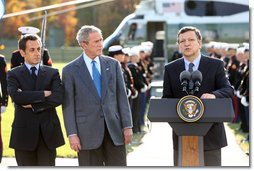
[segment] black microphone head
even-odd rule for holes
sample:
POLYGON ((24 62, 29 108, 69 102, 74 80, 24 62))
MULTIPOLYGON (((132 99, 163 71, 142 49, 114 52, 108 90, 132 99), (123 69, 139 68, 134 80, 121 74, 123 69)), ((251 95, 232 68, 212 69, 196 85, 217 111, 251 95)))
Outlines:
POLYGON ((191 77, 192 80, 195 84, 196 81, 201 82, 202 82, 202 73, 198 70, 196 70, 192 72, 191 77))
POLYGON ((182 71, 180 74, 180 82, 186 81, 190 81, 191 77, 191 73, 190 72, 185 70, 186 71, 182 71))

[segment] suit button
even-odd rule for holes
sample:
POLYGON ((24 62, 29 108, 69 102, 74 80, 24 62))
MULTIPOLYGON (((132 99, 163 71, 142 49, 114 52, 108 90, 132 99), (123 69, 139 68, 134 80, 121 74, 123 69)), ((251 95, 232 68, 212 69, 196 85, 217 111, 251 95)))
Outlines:
POLYGON ((100 118, 104 118, 104 115, 101 115, 100 118))

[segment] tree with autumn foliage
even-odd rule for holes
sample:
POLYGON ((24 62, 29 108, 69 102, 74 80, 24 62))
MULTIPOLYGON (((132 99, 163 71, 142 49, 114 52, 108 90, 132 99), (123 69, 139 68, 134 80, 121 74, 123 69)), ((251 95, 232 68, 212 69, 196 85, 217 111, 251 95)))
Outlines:
MULTIPOLYGON (((78 19, 76 17, 76 12, 77 11, 73 10, 66 13, 62 14, 57 17, 57 23, 58 23, 60 27, 64 29, 65 37, 65 41, 64 45, 66 46, 70 46, 74 44, 74 42, 76 35, 76 28, 78 21, 78 19)), ((71 5, 61 8, 61 10, 67 10, 75 7, 75 5, 71 5)), ((69 0, 61 0, 61 2, 66 2, 69 0)))
MULTIPOLYGON (((131 13, 135 11, 135 6, 140 3, 140 0, 116 0, 111 2, 95 5, 90 7, 75 9, 74 7, 78 7, 83 5, 71 5, 59 8, 48 10, 47 24, 46 33, 47 39, 53 39, 57 40, 59 38, 53 34, 53 36, 49 37, 49 29, 56 29, 63 30, 64 34, 64 40, 63 44, 66 46, 70 46, 77 45, 75 38, 76 36, 76 32, 81 26, 86 25, 94 25, 102 29, 103 35, 105 38, 111 34, 125 17, 131 13), (66 10, 67 12, 56 14, 50 15, 53 13, 58 12, 61 10, 66 10)), ((44 11, 21 15, 7 18, 3 18, 0 22, 0 37, 4 39, 16 39, 20 37, 20 33, 18 31, 19 26, 33 26, 39 28, 41 31, 42 23, 42 16, 44 15, 44 11)), ((68 2, 73 0, 49 0, 45 1, 41 0, 10 0, 5 2, 5 14, 10 14, 16 12, 20 12, 26 10, 33 9, 50 5, 63 3, 64 2, 68 2)))
MULTIPOLYGON (((17 33, 19 32, 17 31, 19 27, 24 25, 25 22, 26 24, 28 20, 28 16, 24 15, 20 15, 20 16, 11 17, 7 19, 2 19, 1 22, 1 28, 5 28, 0 30, 0 37, 11 38, 16 38, 21 35, 17 33), (16 33, 18 34, 15 34, 16 33)), ((11 13, 19 11, 25 10, 27 6, 27 3, 23 1, 17 0, 13 0, 9 1, 5 1, 5 13, 11 13)))

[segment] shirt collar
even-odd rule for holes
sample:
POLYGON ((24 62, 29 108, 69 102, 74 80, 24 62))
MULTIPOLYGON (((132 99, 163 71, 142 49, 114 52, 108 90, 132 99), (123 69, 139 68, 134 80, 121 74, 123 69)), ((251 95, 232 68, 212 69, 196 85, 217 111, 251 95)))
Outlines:
MULTIPOLYGON (((192 63, 194 64, 194 68, 192 69, 197 70, 198 69, 201 58, 201 54, 200 52, 198 56, 192 63)), ((185 69, 187 70, 189 66, 189 64, 192 62, 188 61, 184 56, 185 69)))
MULTIPOLYGON (((32 65, 27 63, 28 62, 24 62, 25 66, 28 68, 29 72, 32 66, 33 67, 32 65)), ((37 72, 39 69, 40 64, 39 63, 34 66, 35 67, 36 67, 37 72)))
POLYGON ((85 54, 85 52, 83 52, 83 57, 86 63, 91 63, 93 60, 96 61, 97 65, 98 63, 99 65, 100 61, 98 56, 92 60, 92 59, 85 54))
MULTIPOLYGON (((86 55, 84 51, 83 54, 83 58, 90 74, 92 73, 92 67, 91 63, 93 60, 86 55)), ((97 57, 93 59, 96 61, 96 65, 99 72, 100 74, 101 72, 101 68, 99 56, 97 56, 97 57)))

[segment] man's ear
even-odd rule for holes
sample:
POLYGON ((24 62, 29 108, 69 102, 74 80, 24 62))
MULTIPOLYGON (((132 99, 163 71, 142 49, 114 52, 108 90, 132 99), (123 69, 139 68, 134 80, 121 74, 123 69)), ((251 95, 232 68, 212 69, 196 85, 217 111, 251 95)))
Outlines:
POLYGON ((202 46, 202 40, 198 40, 198 42, 201 50, 202 46))
POLYGON ((84 51, 87 47, 87 43, 83 42, 81 44, 82 49, 84 49, 84 51))
POLYGON ((24 51, 20 49, 20 53, 23 58, 25 55, 25 51, 24 51))

